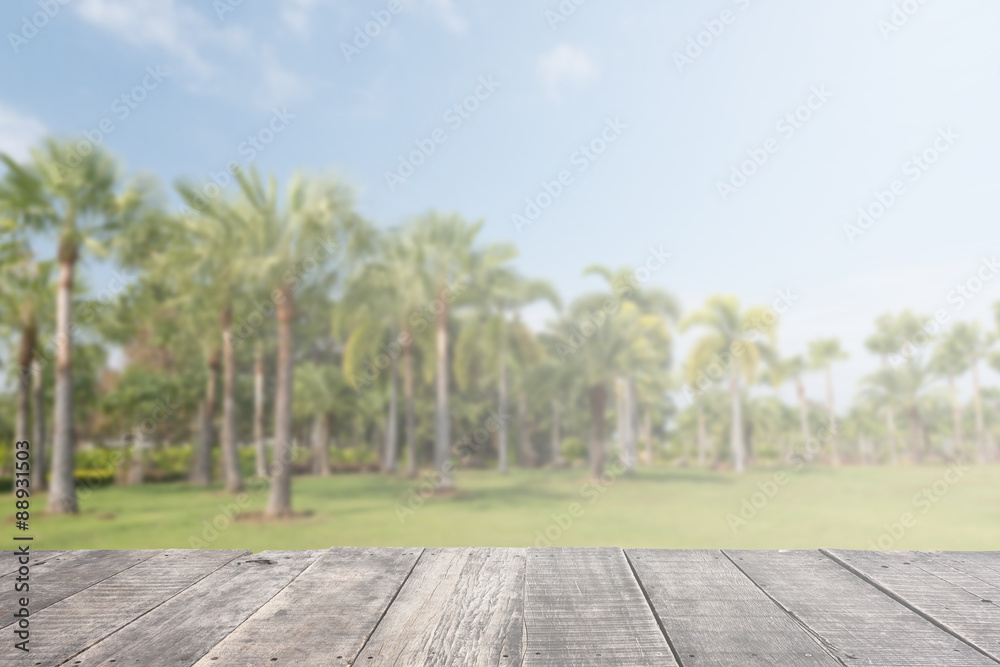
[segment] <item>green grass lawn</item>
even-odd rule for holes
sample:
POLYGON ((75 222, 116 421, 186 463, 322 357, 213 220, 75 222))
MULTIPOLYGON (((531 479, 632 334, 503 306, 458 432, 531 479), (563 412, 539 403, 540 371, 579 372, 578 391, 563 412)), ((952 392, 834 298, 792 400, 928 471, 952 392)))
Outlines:
MULTIPOLYGON (((616 546, 666 548, 856 548, 1000 550, 1000 466, 971 468, 945 482, 946 467, 813 469, 788 471, 785 485, 768 487, 778 470, 751 470, 741 477, 731 473, 667 468, 642 469, 633 477, 606 478, 607 484, 589 484, 582 469, 517 471, 503 477, 491 471, 466 471, 456 474, 457 494, 408 503, 419 484, 397 477, 351 475, 294 479, 294 509, 312 514, 288 521, 264 522, 258 518, 266 500, 266 490, 249 491, 240 520, 227 519, 225 505, 236 501, 218 489, 196 489, 180 483, 95 490, 81 502, 81 516, 50 518, 34 512, 31 518, 35 549, 114 548, 193 548, 308 549, 335 546, 530 546, 540 543, 540 534, 554 546, 616 546), (745 508, 745 523, 731 528, 744 500, 761 505, 754 516, 745 508), (927 487, 935 501, 913 498, 927 487), (758 494, 760 485, 775 494, 770 499, 758 494)), ((5 521, 14 533, 12 498, 5 521)), ((44 508, 43 497, 34 497, 33 508, 44 508)))

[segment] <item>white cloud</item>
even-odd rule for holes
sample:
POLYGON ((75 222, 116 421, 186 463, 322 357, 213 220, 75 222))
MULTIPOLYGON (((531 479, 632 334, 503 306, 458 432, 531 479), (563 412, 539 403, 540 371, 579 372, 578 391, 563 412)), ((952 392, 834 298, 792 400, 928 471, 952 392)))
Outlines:
POLYGON ((466 20, 458 14, 454 7, 452 0, 426 0, 427 4, 433 12, 438 20, 449 30, 458 34, 464 34, 469 26, 466 20))
POLYGON ((280 10, 280 15, 283 22, 295 32, 298 36, 303 37, 307 35, 312 11, 319 3, 320 0, 285 0, 282 4, 280 10))
POLYGON ((19 113, 0 103, 0 152, 8 154, 16 160, 22 160, 28 157, 30 148, 34 146, 47 131, 45 126, 36 118, 19 113))
POLYGON ((77 12, 84 20, 134 46, 159 48, 176 59, 192 73, 203 79, 211 77, 216 71, 203 52, 206 48, 220 48, 230 51, 239 51, 246 48, 248 41, 246 33, 236 26, 217 27, 199 11, 174 0, 80 0, 76 6, 77 12))
POLYGON ((260 75, 261 79, 260 87, 257 96, 257 101, 260 106, 265 107, 286 103, 304 94, 306 87, 299 77, 281 65, 271 49, 266 48, 261 51, 260 75))
POLYGON ((582 51, 568 44, 560 44, 539 57, 537 69, 541 84, 547 96, 553 100, 560 100, 566 88, 581 88, 595 80, 598 74, 598 69, 591 59, 582 51))

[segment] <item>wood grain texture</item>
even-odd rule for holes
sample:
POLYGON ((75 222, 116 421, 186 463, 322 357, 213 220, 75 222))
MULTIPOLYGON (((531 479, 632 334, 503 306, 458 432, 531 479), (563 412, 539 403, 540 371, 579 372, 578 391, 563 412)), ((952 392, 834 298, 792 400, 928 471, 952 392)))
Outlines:
POLYGON ((193 664, 279 592, 326 551, 290 552, 267 551, 237 559, 228 563, 146 614, 120 629, 74 658, 72 664, 87 665, 178 665, 182 667, 193 664))
POLYGON ((483 549, 455 548, 451 549, 425 549, 395 600, 358 657, 357 663, 366 665, 471 666, 521 665, 523 650, 523 603, 526 549, 483 549))
MULTIPOLYGON (((160 550, 111 551, 103 550, 70 552, 31 565, 28 596, 30 613, 35 614, 49 606, 164 552, 160 550)), ((18 600, 25 593, 14 591, 14 585, 17 574, 12 573, 0 578, 0 629, 14 622, 13 614, 18 600)))
POLYGON ((622 550, 618 548, 529 548, 527 555, 525 594, 525 621, 527 637, 524 664, 529 667, 556 666, 676 665, 672 653, 634 576, 622 550))
POLYGON ((198 667, 254 666, 274 664, 301 667, 351 664, 368 639, 409 575, 423 550, 416 548, 334 548, 327 552, 198 662, 198 667))
POLYGON ((996 665, 993 661, 902 605, 818 551, 759 552, 751 551, 726 551, 736 565, 779 604, 824 641, 827 648, 845 664, 884 666, 905 664, 914 667, 969 667, 996 665))
MULTIPOLYGON (((31 638, 30 653, 32 665, 59 665, 182 591, 232 560, 250 552, 246 551, 196 551, 170 550, 161 553, 55 603, 31 616, 31 638)), ((0 665, 22 664, 20 652, 14 650, 11 643, 5 642, 0 645, 0 665)))
POLYGON ((625 551, 681 663, 686 667, 706 665, 773 665, 777 666, 818 665, 837 666, 839 662, 827 653, 820 642, 767 596, 721 552, 716 550, 674 551, 637 549, 625 551))
POLYGON ((1000 662, 1000 588, 992 574, 993 569, 968 560, 963 563, 955 559, 943 558, 932 553, 823 550, 827 554, 924 616, 1000 662))
MULTIPOLYGON (((17 551, 17 547, 22 544, 30 545, 32 543, 26 542, 15 543, 11 549, 0 552, 0 576, 6 575, 17 571, 21 564, 19 563, 18 558, 21 554, 17 551)), ((69 551, 53 550, 37 550, 30 549, 30 564, 32 567, 53 558, 65 556, 73 552, 69 551)))

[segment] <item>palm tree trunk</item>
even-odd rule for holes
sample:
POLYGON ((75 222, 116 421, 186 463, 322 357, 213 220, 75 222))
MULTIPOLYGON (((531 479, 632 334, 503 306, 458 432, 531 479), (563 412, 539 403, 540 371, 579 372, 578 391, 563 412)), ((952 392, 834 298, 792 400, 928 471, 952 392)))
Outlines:
POLYGON ((731 372, 730 387, 731 409, 731 453, 735 471, 741 474, 744 470, 744 453, 742 419, 742 409, 738 371, 731 372))
POLYGON ((255 343, 254 358, 254 411, 253 424, 256 462, 256 477, 266 478, 268 474, 266 445, 264 431, 264 418, 265 396, 263 346, 258 339, 255 343))
MULTIPOLYGON (((31 396, 31 368, 36 342, 36 329, 32 324, 22 330, 18 360, 18 383, 17 406, 15 422, 15 442, 28 440, 31 396)), ((37 443, 31 443, 29 450, 29 457, 37 443)), ((19 451, 15 448, 13 452, 19 451)))
POLYGON ((221 318, 223 361, 223 410, 221 447, 226 489, 227 493, 240 493, 243 489, 236 438, 235 399, 235 353, 231 329, 232 314, 231 307, 227 305, 223 310, 221 318))
POLYGON ((443 304, 436 316, 436 398, 435 421, 435 443, 434 447, 435 469, 438 476, 438 489, 444 491, 453 489, 454 485, 449 464, 450 452, 450 423, 448 387, 448 338, 447 329, 448 309, 443 304))
POLYGON ((76 248, 66 244, 61 246, 59 254, 60 267, 57 294, 56 333, 56 368, 55 385, 53 457, 51 488, 48 500, 48 512, 53 514, 76 513, 78 508, 74 476, 74 457, 72 383, 72 293, 76 255, 76 248))
POLYGON ((274 451, 270 494, 265 514, 265 518, 277 518, 291 515, 292 416, 292 398, 294 375, 294 348, 293 329, 295 310, 292 290, 284 289, 277 303, 278 338, 277 376, 275 394, 274 451))
POLYGON ((704 468, 707 464, 707 452, 708 448, 706 427, 706 423, 701 395, 697 393, 696 397, 697 417, 697 426, 698 466, 704 468))
POLYGON ((557 399, 552 399, 551 403, 552 413, 552 425, 550 445, 551 447, 551 461, 553 466, 563 466, 563 461, 561 447, 561 439, 560 406, 557 399))
POLYGON ((803 456, 809 451, 809 444, 811 437, 809 420, 808 415, 808 406, 805 392, 805 388, 801 378, 796 378, 796 391, 799 399, 800 415, 800 425, 803 437, 803 456))
POLYGON ((625 391, 623 378, 617 377, 615 383, 616 440, 617 440, 619 458, 625 465, 626 471, 631 471, 627 449, 627 438, 626 415, 627 413, 625 391))
POLYGON ((205 393, 199 411, 199 430, 198 449, 194 456, 190 482, 196 485, 203 486, 211 484, 212 472, 212 450, 214 438, 214 425, 216 394, 216 385, 219 366, 219 351, 213 351, 207 361, 207 375, 205 393))
POLYGON ((961 409, 954 377, 949 375, 948 379, 952 410, 953 428, 953 442, 947 448, 945 452, 947 458, 951 458, 955 456, 962 457, 964 450, 961 415, 961 409))
POLYGON ((382 468, 384 473, 395 473, 397 466, 398 418, 397 377, 398 373, 396 356, 390 354, 389 401, 386 431, 385 449, 382 468))
POLYGON ((651 429, 652 431, 651 416, 648 408, 644 410, 643 426, 645 451, 645 462, 647 466, 653 466, 653 461, 652 438, 651 429))
POLYGON ((327 415, 314 415, 312 434, 312 466, 314 474, 323 477, 329 476, 330 472, 329 461, 329 423, 327 415))
POLYGON ((519 461, 521 466, 529 468, 535 467, 537 463, 536 456, 531 444, 528 421, 527 398, 525 393, 521 391, 518 398, 518 429, 519 451, 519 461))
POLYGON ((33 386, 33 421, 32 454, 34 458, 31 473, 31 486, 36 491, 43 491, 47 488, 46 473, 45 421, 44 390, 42 365, 40 360, 35 359, 32 364, 33 386))
POLYGON ((626 472, 632 473, 637 464, 638 454, 637 444, 638 440, 637 408, 635 387, 633 378, 627 376, 624 380, 625 410, 625 423, 626 429, 625 433, 626 453, 626 472))
POLYGON ((591 418, 590 449, 590 461, 591 477, 596 480, 604 474, 604 418, 606 399, 606 390, 604 384, 598 384, 590 387, 589 392, 589 398, 591 418))
POLYGON ((975 413, 976 441, 977 462, 981 464, 986 462, 985 431, 984 426, 982 402, 978 368, 978 359, 973 358, 971 368, 973 387, 973 398, 975 413))
POLYGON ((142 485, 144 478, 144 456, 146 433, 140 428, 136 430, 132 445, 132 449, 127 476, 127 485, 134 486, 142 485))
POLYGON ((830 440, 831 462, 835 467, 840 465, 839 445, 837 431, 837 423, 835 413, 835 407, 834 390, 831 364, 826 364, 826 384, 828 403, 829 435, 830 440))
POLYGON ((413 358, 412 349, 412 336, 407 336, 407 343, 404 347, 404 392, 405 414, 405 433, 407 457, 407 471, 406 476, 411 479, 417 476, 416 442, 414 396, 413 358))
MULTIPOLYGON (((498 401, 500 415, 506 415, 508 400, 507 375, 506 352, 506 341, 503 337, 506 333, 502 334, 499 359, 498 401)), ((500 474, 508 474, 508 452, 507 443, 508 439, 507 426, 507 418, 500 420, 497 445, 498 449, 498 470, 500 474)))

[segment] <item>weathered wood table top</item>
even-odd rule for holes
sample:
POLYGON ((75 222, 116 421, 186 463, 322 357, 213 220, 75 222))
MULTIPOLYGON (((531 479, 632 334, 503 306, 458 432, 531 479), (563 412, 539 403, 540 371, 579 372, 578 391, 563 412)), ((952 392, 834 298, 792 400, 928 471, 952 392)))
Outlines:
POLYGON ((0 665, 196 665, 200 666, 341 665, 683 665, 826 665, 975 666, 1000 664, 1000 552, 682 551, 606 548, 335 548, 308 552, 187 551, 181 550, 33 552, 30 565, 30 593, 14 592, 19 565, 11 552, 3 553, 0 595, 0 665), (29 597, 29 653, 15 649, 20 597, 29 597))

